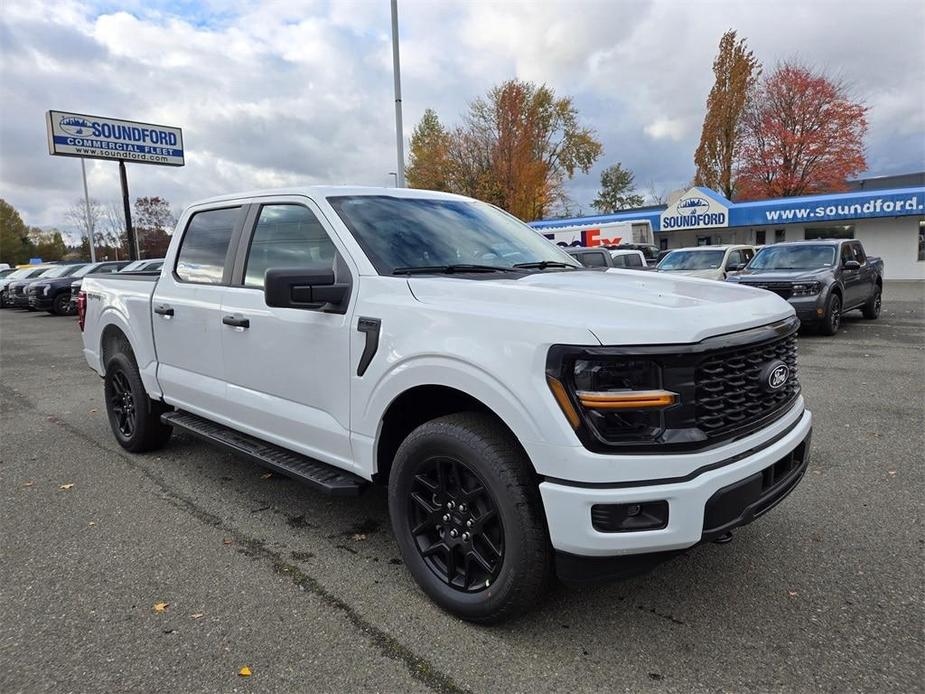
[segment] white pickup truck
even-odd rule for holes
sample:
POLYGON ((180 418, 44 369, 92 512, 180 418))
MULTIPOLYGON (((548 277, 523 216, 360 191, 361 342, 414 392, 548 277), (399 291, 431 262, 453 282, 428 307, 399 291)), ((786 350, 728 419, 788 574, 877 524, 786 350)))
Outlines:
POLYGON ((193 204, 181 216, 160 273, 86 276, 78 302, 86 361, 104 380, 107 412, 116 438, 130 452, 163 447, 174 429, 201 436, 329 494, 357 494, 373 483, 387 485, 391 523, 405 563, 423 590, 442 608, 476 623, 502 620, 534 604, 554 573, 566 581, 598 580, 638 572, 700 542, 720 540, 780 502, 798 483, 807 467, 812 421, 801 395, 796 362, 796 320, 792 306, 772 292, 729 284, 626 270, 591 271, 512 216, 490 205, 463 197, 417 190, 315 187, 224 196, 193 204))

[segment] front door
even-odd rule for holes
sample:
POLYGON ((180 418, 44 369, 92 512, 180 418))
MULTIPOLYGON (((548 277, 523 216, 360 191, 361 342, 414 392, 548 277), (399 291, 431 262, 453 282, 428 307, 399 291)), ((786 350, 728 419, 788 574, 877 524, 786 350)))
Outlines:
POLYGON ((845 263, 852 260, 857 260, 851 243, 842 243, 841 250, 842 278, 845 289, 844 306, 842 307, 846 310, 855 306, 862 301, 864 293, 865 277, 865 268, 855 269, 848 269, 844 267, 845 263))
POLYGON ((244 206, 193 212, 189 218, 176 257, 167 258, 171 272, 163 272, 157 284, 152 301, 152 320, 158 363, 157 379, 167 403, 212 419, 224 420, 225 389, 221 339, 223 332, 221 318, 222 303, 243 221, 244 206))
POLYGON ((236 324, 246 320, 246 325, 225 325, 221 334, 227 390, 227 406, 236 428, 340 467, 354 467, 349 442, 350 324, 353 302, 341 313, 323 310, 267 307, 263 290, 265 270, 272 268, 334 268, 338 283, 350 282, 351 272, 335 237, 317 207, 306 198, 289 197, 263 201, 254 216, 255 222, 241 239, 237 274, 224 296, 222 315, 236 324))

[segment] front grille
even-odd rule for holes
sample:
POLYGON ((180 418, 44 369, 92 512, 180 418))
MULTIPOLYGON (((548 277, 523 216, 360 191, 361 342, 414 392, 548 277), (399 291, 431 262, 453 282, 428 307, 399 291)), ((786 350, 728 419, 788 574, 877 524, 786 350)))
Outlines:
POLYGON ((794 333, 762 344, 735 348, 712 353, 699 363, 695 372, 695 411, 696 425, 710 438, 723 436, 779 411, 791 402, 800 391, 797 361, 797 337, 794 333), (764 387, 762 372, 768 364, 778 360, 789 366, 789 376, 783 387, 770 392, 764 387))
POLYGON ((764 289, 770 291, 780 296, 785 299, 789 299, 792 293, 792 284, 787 282, 740 282, 744 285, 764 289))

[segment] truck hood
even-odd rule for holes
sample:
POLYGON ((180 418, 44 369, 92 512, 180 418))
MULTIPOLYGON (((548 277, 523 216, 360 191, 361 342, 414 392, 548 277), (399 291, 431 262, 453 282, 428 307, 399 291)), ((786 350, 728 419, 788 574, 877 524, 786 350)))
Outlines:
POLYGON ((803 269, 797 270, 750 270, 746 269, 740 272, 735 275, 738 281, 747 282, 788 282, 809 281, 819 279, 828 272, 830 272, 832 268, 820 268, 808 270, 803 269))
POLYGON ((708 337, 751 328, 781 320, 793 314, 792 307, 774 293, 728 283, 656 273, 641 273, 630 270, 537 272, 519 278, 465 279, 450 277, 413 277, 408 280, 410 290, 418 301, 458 313, 506 318, 512 321, 528 321, 550 325, 550 341, 556 342, 554 326, 587 328, 603 345, 695 343, 708 337))

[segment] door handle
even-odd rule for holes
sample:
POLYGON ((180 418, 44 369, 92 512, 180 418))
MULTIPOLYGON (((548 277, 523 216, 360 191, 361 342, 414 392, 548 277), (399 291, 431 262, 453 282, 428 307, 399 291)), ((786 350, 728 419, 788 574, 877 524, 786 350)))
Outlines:
POLYGON ((250 323, 249 319, 236 315, 225 315, 222 319, 222 323, 233 327, 245 328, 249 328, 250 323))
POLYGON ((168 305, 162 304, 154 307, 154 312, 159 315, 166 316, 174 316, 174 309, 168 305))

